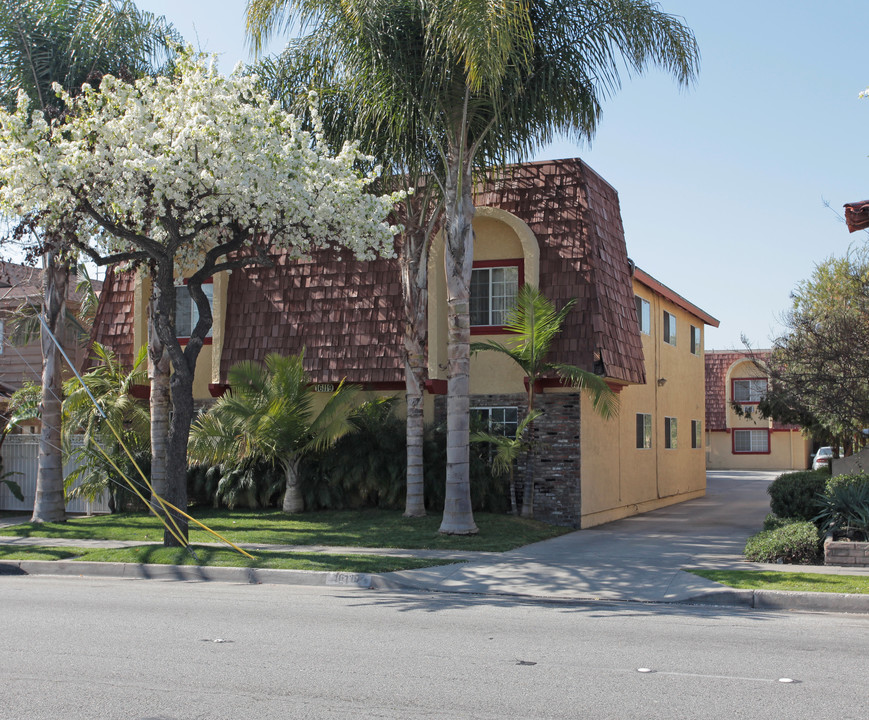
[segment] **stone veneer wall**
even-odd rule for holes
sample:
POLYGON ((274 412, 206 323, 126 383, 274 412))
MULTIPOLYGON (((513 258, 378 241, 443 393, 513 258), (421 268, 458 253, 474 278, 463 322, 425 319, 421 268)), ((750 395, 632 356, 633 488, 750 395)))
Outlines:
MULTIPOLYGON (((537 394, 535 398, 536 407, 544 413, 535 423, 535 435, 539 445, 534 464, 534 518, 555 525, 579 528, 581 518, 581 469, 580 446, 581 397, 578 393, 562 394, 537 394)), ((526 396, 515 394, 471 395, 471 407, 518 407, 520 419, 527 410, 526 396)), ((517 498, 520 508, 528 469, 524 459, 517 464, 516 474, 517 498)), ((446 396, 437 396, 435 400, 435 421, 442 424, 446 422, 446 396)))

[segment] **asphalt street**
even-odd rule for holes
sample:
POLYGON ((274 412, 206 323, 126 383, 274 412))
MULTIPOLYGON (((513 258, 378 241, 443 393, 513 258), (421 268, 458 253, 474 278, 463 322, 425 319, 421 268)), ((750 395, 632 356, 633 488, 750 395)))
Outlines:
POLYGON ((0 635, 0 720, 130 718, 145 720, 271 718, 411 718, 440 719, 567 718, 813 718, 862 719, 866 716, 867 687, 865 661, 869 647, 869 621, 859 616, 617 602, 540 603, 516 598, 438 593, 408 593, 317 587, 15 576, 0 578, 3 629, 0 635))

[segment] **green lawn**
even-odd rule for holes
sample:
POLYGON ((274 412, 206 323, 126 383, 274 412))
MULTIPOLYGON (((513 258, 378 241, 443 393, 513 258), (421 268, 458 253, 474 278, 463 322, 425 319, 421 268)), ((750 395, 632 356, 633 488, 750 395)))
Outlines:
MULTIPOLYGON (((480 531, 476 536, 448 536, 437 533, 441 520, 440 514, 414 519, 403 518, 400 511, 367 510, 349 511, 327 511, 286 515, 277 510, 257 511, 233 511, 196 508, 190 513, 210 528, 236 543, 248 543, 420 549, 441 549, 500 552, 563 534, 570 529, 505 515, 479 513, 474 516, 480 531)), ((0 534, 11 536, 148 541, 162 541, 163 528, 158 519, 147 514, 121 514, 72 518, 64 523, 26 524, 4 528, 0 534)), ((216 538, 190 523, 190 541, 194 543, 214 542, 216 538)))
POLYGON ((693 569, 687 571, 698 576, 735 588, 814 592, 844 593, 865 594, 869 593, 869 576, 837 575, 797 572, 717 570, 703 570, 693 569))
POLYGON ((146 564, 189 565, 231 567, 243 567, 367 573, 379 573, 449 564, 450 561, 431 560, 370 555, 329 555, 317 553, 253 552, 253 560, 231 550, 209 547, 194 547, 195 558, 186 549, 155 546, 144 546, 119 549, 102 549, 31 547, 0 545, 0 560, 65 560, 146 564))

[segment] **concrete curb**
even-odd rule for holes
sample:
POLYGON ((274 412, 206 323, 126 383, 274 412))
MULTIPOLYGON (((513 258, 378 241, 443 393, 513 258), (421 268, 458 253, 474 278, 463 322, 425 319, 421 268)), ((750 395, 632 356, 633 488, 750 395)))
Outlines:
POLYGON ((100 562, 36 561, 0 560, 0 575, 42 575, 115 578, 193 582, 225 582, 247 584, 276 584, 310 586, 325 586, 392 591, 431 592, 451 594, 491 595, 549 602, 635 602, 655 604, 717 606, 761 610, 869 614, 869 595, 778 591, 766 590, 712 589, 687 598, 654 600, 618 599, 582 594, 571 597, 552 597, 515 592, 488 593, 455 589, 443 590, 403 581, 389 574, 377 575, 361 573, 219 567, 209 567, 100 562))
POLYGON ((29 561, 0 561, 0 575, 9 574, 76 576, 184 581, 213 581, 252 584, 283 584, 317 586, 337 586, 367 589, 372 586, 372 575, 361 573, 222 567, 178 566, 170 565, 99 562, 29 561))
POLYGON ((869 614, 869 595, 837 593, 822 593, 769 590, 748 590, 731 589, 710 591, 678 602, 688 604, 736 606, 761 610, 773 610, 869 614))

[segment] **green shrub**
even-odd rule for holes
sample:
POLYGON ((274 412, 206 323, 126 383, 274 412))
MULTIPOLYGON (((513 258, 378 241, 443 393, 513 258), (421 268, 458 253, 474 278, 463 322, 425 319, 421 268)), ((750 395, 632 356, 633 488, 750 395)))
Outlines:
POLYGON ((187 471, 188 500, 194 504, 233 509, 260 509, 278 505, 282 500, 285 487, 285 479, 281 470, 266 463, 259 462, 233 466, 222 464, 215 465, 201 464, 191 465, 187 471))
POLYGON ((764 519, 763 530, 773 530, 798 522, 802 522, 804 521, 797 518, 782 518, 770 512, 764 519))
MULTIPOLYGON (((395 400, 378 400, 361 405, 352 419, 355 430, 343 437, 328 450, 304 456, 300 466, 300 481, 306 510, 353 509, 367 507, 403 510, 406 496, 406 422, 395 414, 395 400)), ((252 508, 280 505, 285 482, 279 470, 262 464, 246 467, 193 465, 188 470, 188 496, 191 502, 217 507, 252 508)), ((505 477, 494 478, 491 474, 488 447, 473 444, 470 449, 470 475, 472 506, 475 511, 504 512, 509 511, 508 482, 505 477)), ((442 426, 427 427, 424 443, 425 500, 427 511, 438 512, 443 510, 446 469, 446 431, 442 426)))
MULTIPOLYGON (((489 446, 484 443, 471 443, 469 450, 469 475, 472 507, 474 511, 504 513, 510 511, 509 490, 509 480, 507 475, 496 477, 492 475, 489 446)), ((427 430, 426 441, 424 446, 425 480, 425 496, 426 508, 431 511, 442 512, 444 503, 446 468, 446 428, 441 424, 427 430)), ((476 427, 472 418, 471 431, 486 429, 482 425, 476 427)))
POLYGON ((814 519, 823 533, 830 533, 851 538, 855 540, 869 540, 869 476, 862 474, 842 475, 828 479, 819 501, 819 510, 814 519))
POLYGON ((821 536, 816 526, 810 521, 798 521, 786 524, 774 529, 761 531, 748 539, 744 552, 745 559, 750 562, 800 564, 817 564, 822 558, 821 536))
POLYGON ((801 471, 786 473, 778 477, 768 486, 767 491, 771 498, 770 505, 772 513, 780 518, 798 518, 802 520, 812 520, 818 513, 818 495, 824 491, 825 482, 829 479, 829 474, 823 470, 817 471, 801 471))
POLYGON ((306 458, 301 469, 301 480, 307 509, 329 509, 375 507, 386 509, 403 509, 406 489, 406 422, 394 414, 395 400, 391 398, 364 403, 358 408, 351 420, 355 430, 342 437, 331 449, 306 458))

